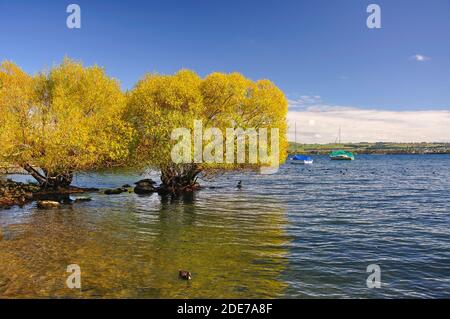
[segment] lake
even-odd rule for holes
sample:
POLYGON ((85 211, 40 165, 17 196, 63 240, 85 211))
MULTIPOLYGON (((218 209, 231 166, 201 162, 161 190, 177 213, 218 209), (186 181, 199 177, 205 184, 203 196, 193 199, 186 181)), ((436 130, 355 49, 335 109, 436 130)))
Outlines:
MULTIPOLYGON (((450 297, 450 155, 359 155, 354 162, 331 161, 325 156, 314 156, 315 163, 310 166, 285 164, 276 175, 243 174, 229 173, 202 181, 203 190, 175 199, 125 193, 117 195, 90 194, 92 201, 63 206, 61 210, 37 211, 36 202, 22 208, 0 211, 0 297, 11 298, 42 297, 81 298, 363 298, 450 297), (80 265, 82 289, 67 289, 67 265, 80 265), (366 286, 367 267, 372 264, 380 265, 381 273, 381 288, 371 289, 366 286), (178 279, 178 269, 191 270, 193 279, 189 282, 178 279), (244 188, 235 188, 240 179, 244 188)), ((105 188, 131 184, 145 176, 127 171, 77 175, 74 184, 78 186, 105 188)))

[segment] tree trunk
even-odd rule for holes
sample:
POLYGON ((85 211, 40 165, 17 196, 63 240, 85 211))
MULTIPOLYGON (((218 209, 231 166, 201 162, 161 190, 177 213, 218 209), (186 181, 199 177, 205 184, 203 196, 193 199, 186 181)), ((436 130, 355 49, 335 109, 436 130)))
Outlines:
POLYGON ((28 164, 22 166, 39 184, 41 188, 52 188, 56 189, 61 188, 68 188, 71 184, 73 180, 73 172, 59 173, 51 172, 42 168, 43 174, 38 171, 28 164))
POLYGON ((46 183, 46 179, 44 175, 43 175, 38 171, 34 169, 31 165, 27 164, 23 165, 22 164, 23 169, 27 171, 39 184, 41 186, 45 184, 46 183))
POLYGON ((162 181, 161 190, 162 192, 176 194, 178 193, 189 192, 199 189, 199 184, 197 183, 197 179, 202 170, 195 164, 185 164, 181 165, 175 165, 164 167, 166 168, 161 169, 161 183, 162 181))
POLYGON ((71 172, 67 173, 67 172, 63 173, 57 172, 52 172, 45 170, 43 170, 45 174, 46 178, 46 187, 49 188, 68 188, 71 184, 73 180, 73 173, 71 172))

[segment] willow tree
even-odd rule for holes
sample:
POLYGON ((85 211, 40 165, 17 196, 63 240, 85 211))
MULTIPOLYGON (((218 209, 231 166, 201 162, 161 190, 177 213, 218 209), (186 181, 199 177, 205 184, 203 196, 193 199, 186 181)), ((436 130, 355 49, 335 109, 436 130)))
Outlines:
MULTIPOLYGON (((276 128, 279 132, 279 163, 284 161, 287 147, 286 130, 287 101, 284 95, 274 84, 267 80, 254 82, 237 73, 228 74, 214 73, 203 79, 190 70, 183 70, 173 75, 148 74, 128 93, 128 103, 126 118, 134 128, 136 132, 131 154, 138 165, 155 167, 161 171, 162 187, 172 192, 191 190, 198 187, 197 179, 200 173, 211 170, 235 170, 250 167, 258 167, 264 164, 261 160, 243 163, 236 160, 229 161, 223 153, 229 140, 220 139, 218 148, 211 151, 210 143, 218 137, 214 134, 201 135, 201 146, 195 145, 196 126, 200 123, 202 132, 226 132, 230 130, 244 132, 251 128, 256 130, 276 128), (173 132, 179 129, 190 132, 192 138, 184 143, 188 153, 187 160, 181 162, 174 160, 173 152, 179 142, 173 132), (201 161, 203 153, 209 151, 216 161, 201 161), (197 154, 201 152, 199 161, 197 154)), ((238 144, 234 142, 243 138, 238 134, 233 135, 233 154, 237 153, 238 144)), ((244 133, 245 146, 249 147, 249 139, 245 140, 244 133)))
POLYGON ((62 64, 54 67, 48 72, 31 77, 11 62, 2 62, 0 69, 0 146, 0 161, 21 166, 44 187, 51 188, 66 187, 71 184, 74 172, 121 164, 127 159, 133 130, 121 119, 126 105, 124 96, 117 81, 108 77, 102 68, 97 66, 86 68, 79 63, 65 58, 62 64))

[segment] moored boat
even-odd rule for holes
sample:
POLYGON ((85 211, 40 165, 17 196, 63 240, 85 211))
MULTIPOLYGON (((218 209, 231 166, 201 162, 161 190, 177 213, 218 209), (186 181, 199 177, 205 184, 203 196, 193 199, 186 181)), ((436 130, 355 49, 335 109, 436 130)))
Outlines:
POLYGON ((311 157, 300 155, 295 155, 290 159, 292 164, 313 164, 313 159, 311 157))
POLYGON ((330 158, 332 160, 354 160, 355 158, 354 154, 352 152, 343 150, 337 150, 332 152, 331 151, 330 158))
MULTIPOLYGON (((349 160, 351 161, 355 159, 355 157, 353 153, 349 151, 341 150, 335 150, 330 153, 330 159, 333 160, 349 160)), ((341 143, 341 127, 339 127, 339 131, 338 136, 336 142, 339 146, 341 143)))

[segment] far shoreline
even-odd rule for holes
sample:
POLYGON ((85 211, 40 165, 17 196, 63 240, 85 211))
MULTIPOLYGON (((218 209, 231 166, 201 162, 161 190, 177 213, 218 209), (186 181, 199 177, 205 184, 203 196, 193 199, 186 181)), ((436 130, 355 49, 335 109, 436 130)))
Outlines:
POLYGON ((352 152, 356 154, 373 155, 441 155, 450 154, 450 143, 387 143, 383 142, 371 143, 355 143, 333 144, 302 144, 290 142, 288 152, 290 155, 294 154, 317 155, 328 155, 332 150, 340 149, 352 152))

